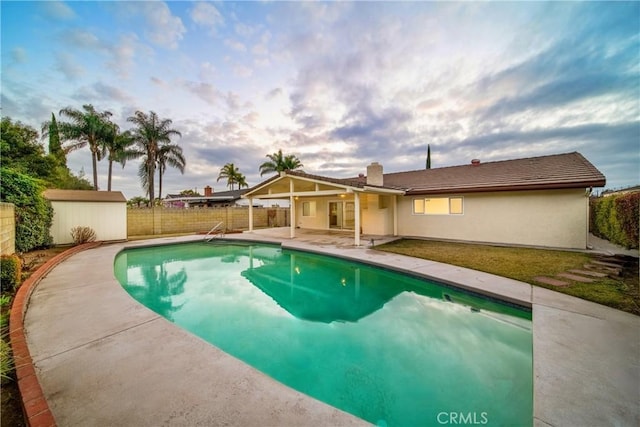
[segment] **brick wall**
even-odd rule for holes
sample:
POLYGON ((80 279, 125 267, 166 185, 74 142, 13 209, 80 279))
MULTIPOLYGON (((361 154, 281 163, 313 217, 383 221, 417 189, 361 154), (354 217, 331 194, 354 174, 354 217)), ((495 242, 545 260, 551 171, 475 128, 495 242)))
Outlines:
POLYGON ((10 255, 15 253, 15 208, 13 204, 0 202, 0 255, 10 255))
MULTIPOLYGON (((150 235, 206 232, 219 222, 223 222, 228 230, 247 230, 249 226, 249 209, 245 207, 205 208, 184 209, 178 208, 163 208, 157 207, 153 209, 147 209, 127 208, 127 233, 128 237, 150 235)), ((289 208, 253 208, 254 228, 260 228, 289 225, 289 208)))

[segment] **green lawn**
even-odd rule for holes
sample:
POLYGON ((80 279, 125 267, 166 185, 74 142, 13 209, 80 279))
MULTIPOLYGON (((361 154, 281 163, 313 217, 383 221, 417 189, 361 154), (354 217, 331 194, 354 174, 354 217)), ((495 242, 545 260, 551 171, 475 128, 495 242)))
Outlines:
POLYGON ((596 279, 594 283, 582 283, 563 278, 561 280, 569 282, 571 286, 557 287, 536 282, 532 279, 537 276, 553 277, 557 274, 572 269, 582 269, 595 256, 587 253, 525 248, 520 248, 407 239, 403 239, 375 247, 376 249, 445 263, 481 271, 517 280, 574 296, 635 314, 640 316, 640 298, 637 260, 632 265, 625 268, 621 277, 596 279))

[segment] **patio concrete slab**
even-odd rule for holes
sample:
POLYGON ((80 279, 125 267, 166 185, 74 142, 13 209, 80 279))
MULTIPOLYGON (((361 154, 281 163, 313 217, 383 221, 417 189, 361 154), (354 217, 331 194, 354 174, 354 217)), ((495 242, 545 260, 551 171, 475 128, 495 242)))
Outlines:
MULTIPOLYGON (((34 292, 25 320, 26 335, 39 380, 59 426, 116 425, 334 426, 367 425, 363 421, 288 388, 140 306, 127 295, 113 276, 113 258, 121 248, 200 240, 202 235, 109 245, 75 255, 46 276, 34 292)), ((640 377, 640 317, 537 287, 444 264, 354 247, 352 237, 330 236, 315 241, 309 234, 300 239, 277 238, 254 233, 227 237, 283 243, 283 246, 347 257, 397 269, 403 269, 489 294, 505 293, 508 297, 533 307, 534 384, 534 426, 592 425, 639 425, 640 377)))
MULTIPOLYGON (((602 318, 580 312, 580 302, 571 301, 567 305, 579 311, 570 311, 533 303, 534 414, 536 419, 549 426, 613 426, 640 425, 638 405, 640 397, 640 335, 640 318, 629 314, 602 318)), ((593 311, 588 306, 586 312, 593 311)))

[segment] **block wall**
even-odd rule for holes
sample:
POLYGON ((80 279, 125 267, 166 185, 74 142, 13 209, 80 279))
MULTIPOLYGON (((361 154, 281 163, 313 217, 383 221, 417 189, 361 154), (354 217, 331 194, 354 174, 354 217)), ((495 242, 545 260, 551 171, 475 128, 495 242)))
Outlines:
POLYGON ((0 202, 0 255, 10 255, 15 253, 15 208, 13 204, 0 202))
MULTIPOLYGON (((127 228, 129 237, 150 235, 207 232, 219 222, 222 222, 227 230, 247 230, 249 226, 249 209, 245 207, 205 208, 184 209, 178 208, 163 208, 157 207, 153 209, 143 209, 131 208, 127 209, 127 228)), ((288 208, 253 208, 254 228, 262 228, 289 225, 288 221, 289 215, 288 208)))

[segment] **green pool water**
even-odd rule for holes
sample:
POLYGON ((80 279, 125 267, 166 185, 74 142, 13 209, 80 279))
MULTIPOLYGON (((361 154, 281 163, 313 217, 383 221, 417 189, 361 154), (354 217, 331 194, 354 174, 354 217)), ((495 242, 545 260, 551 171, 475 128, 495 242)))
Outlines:
POLYGON ((383 426, 480 425, 531 426, 533 403, 531 312, 417 278, 383 269, 326 256, 282 249, 274 245, 200 242, 125 250, 115 259, 115 275, 126 291, 142 304, 178 325, 290 387, 375 424, 383 426))

